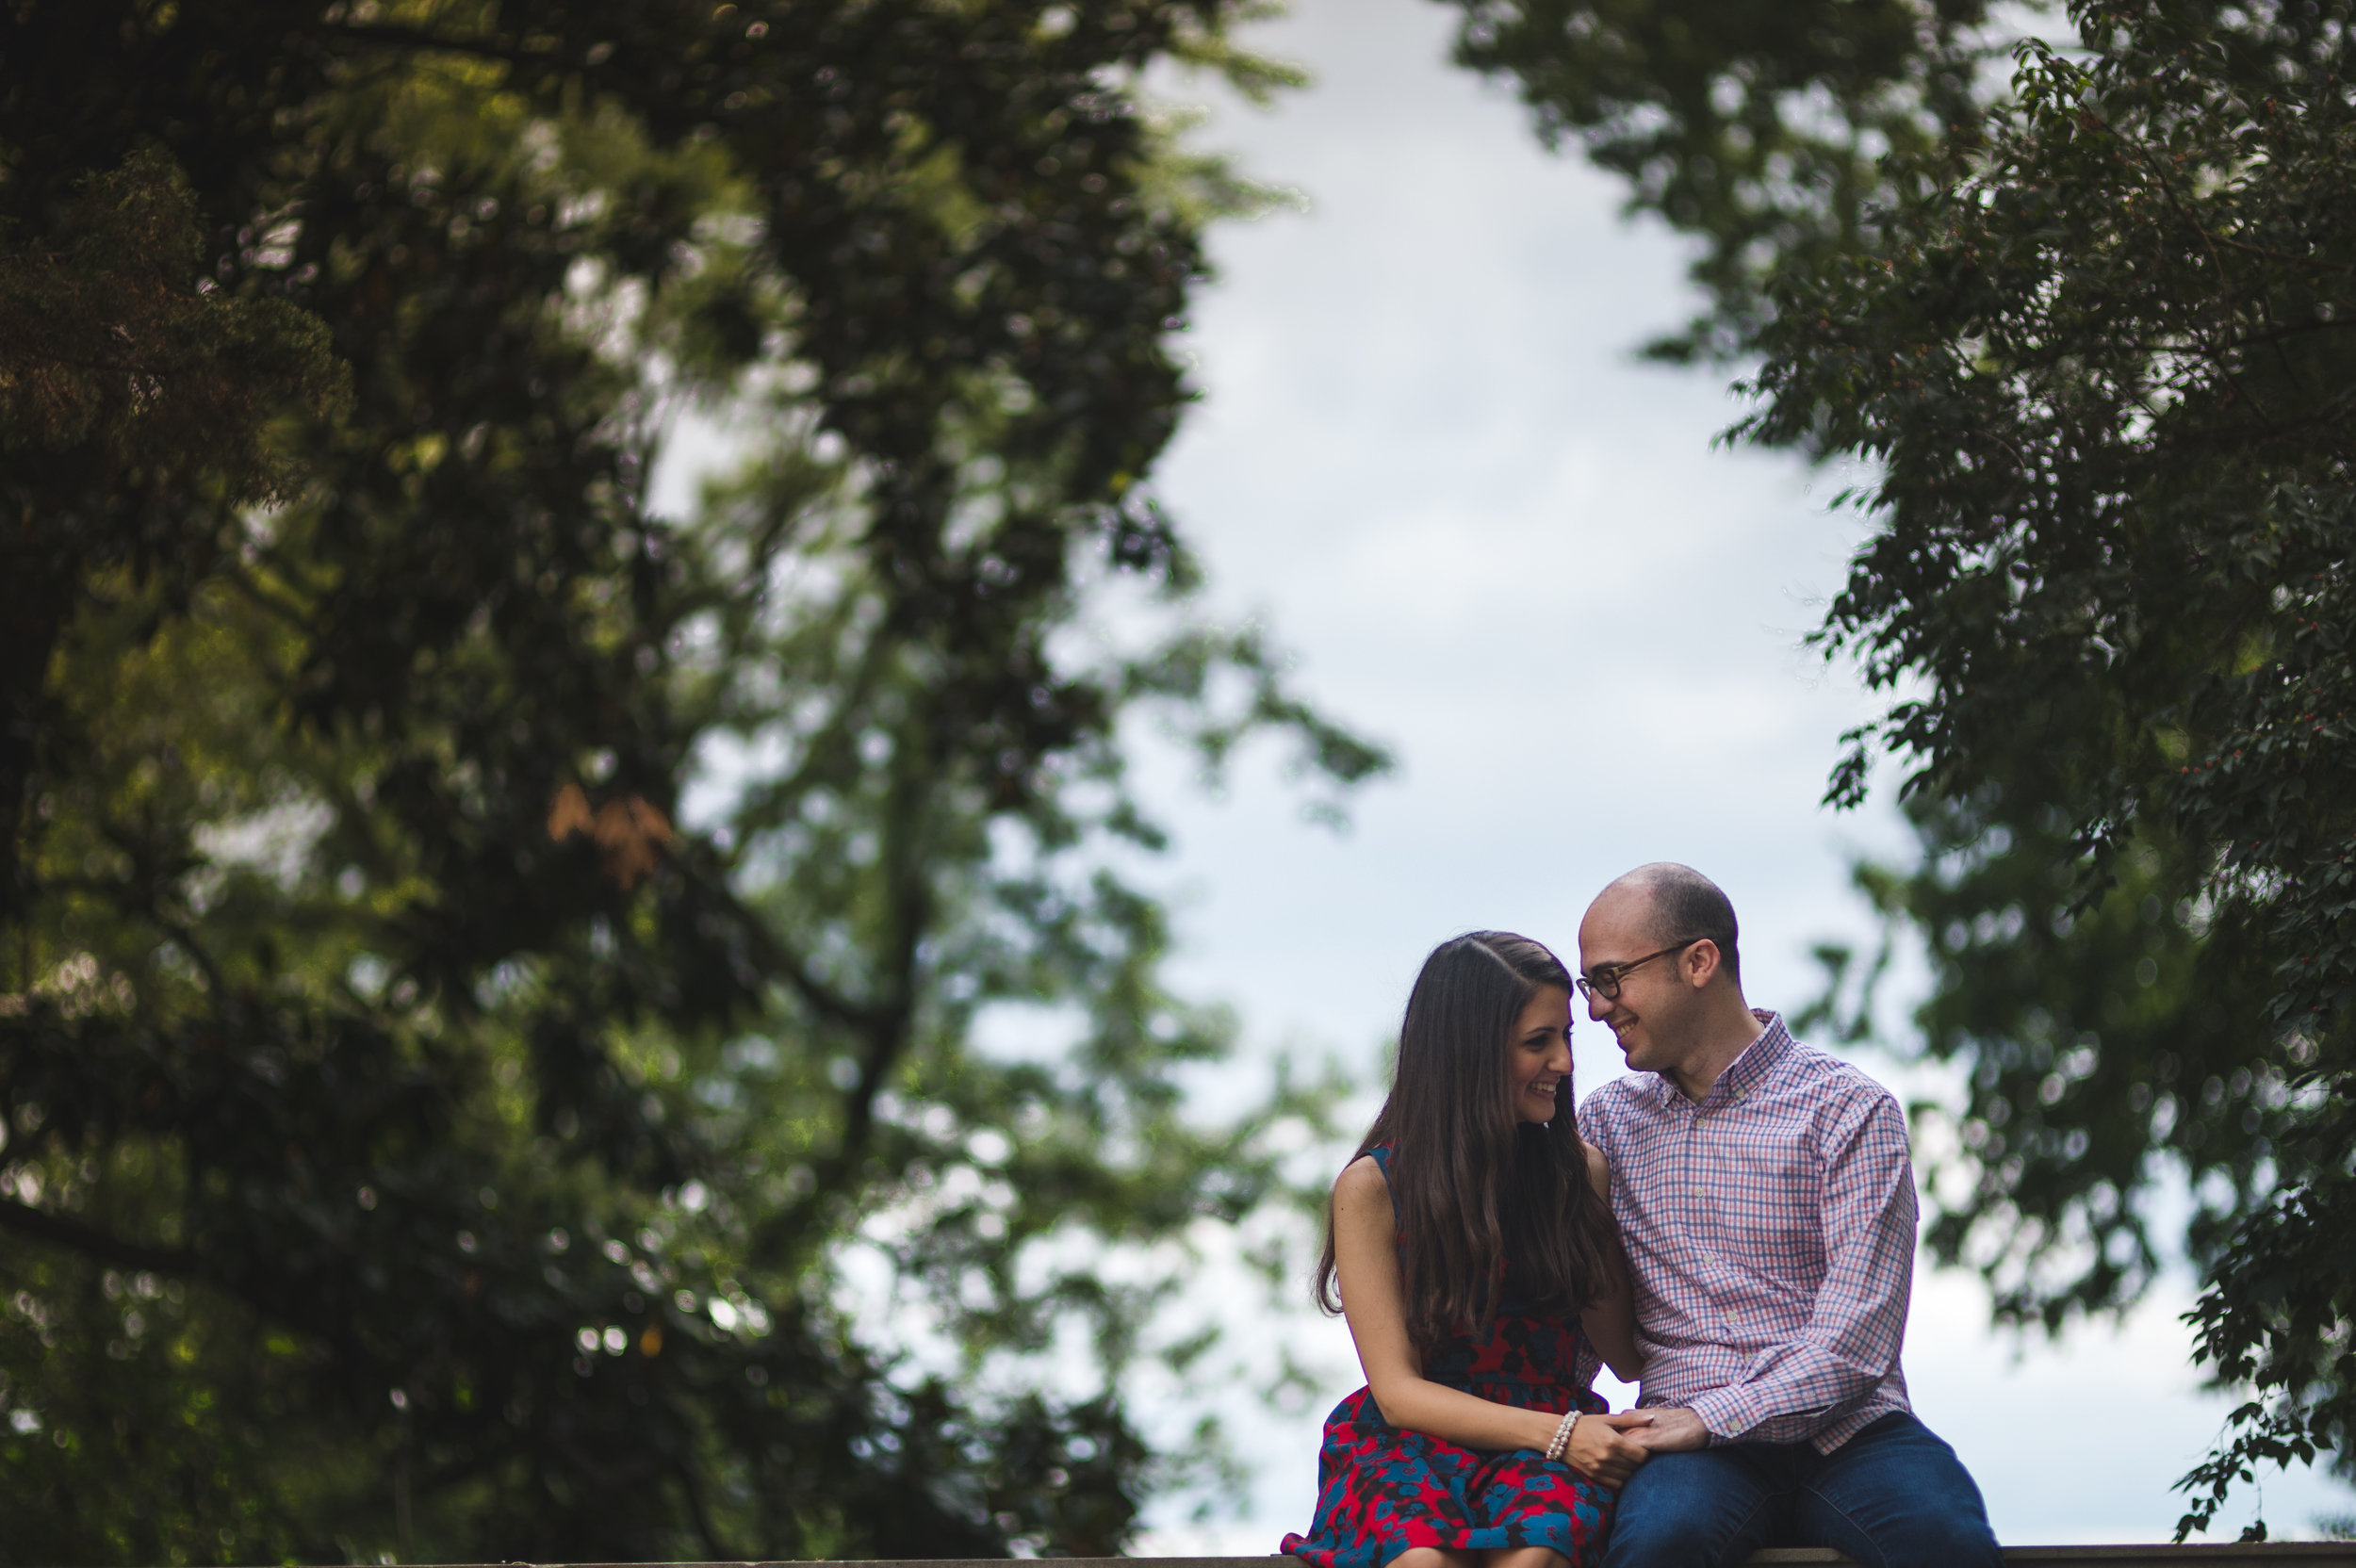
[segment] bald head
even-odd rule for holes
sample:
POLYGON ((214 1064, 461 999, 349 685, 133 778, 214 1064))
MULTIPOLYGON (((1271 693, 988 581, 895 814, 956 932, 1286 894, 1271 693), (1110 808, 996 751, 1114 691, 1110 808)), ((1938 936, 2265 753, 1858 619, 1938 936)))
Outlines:
POLYGON ((1693 868, 1674 862, 1656 862, 1632 870, 1613 881, 1597 899, 1613 894, 1630 895, 1643 899, 1656 941, 1664 945, 1707 938, 1716 945, 1727 977, 1739 986, 1738 923, 1730 901, 1716 884, 1693 868))

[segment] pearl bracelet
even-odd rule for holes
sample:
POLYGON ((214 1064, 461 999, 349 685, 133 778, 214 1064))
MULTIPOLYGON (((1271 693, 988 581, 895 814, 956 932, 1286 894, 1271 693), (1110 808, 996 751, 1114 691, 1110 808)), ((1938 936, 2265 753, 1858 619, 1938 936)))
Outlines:
POLYGON ((1582 1413, 1575 1407, 1565 1413, 1544 1453, 1544 1459, 1550 1462, 1562 1461, 1564 1457, 1576 1423, 1582 1413))

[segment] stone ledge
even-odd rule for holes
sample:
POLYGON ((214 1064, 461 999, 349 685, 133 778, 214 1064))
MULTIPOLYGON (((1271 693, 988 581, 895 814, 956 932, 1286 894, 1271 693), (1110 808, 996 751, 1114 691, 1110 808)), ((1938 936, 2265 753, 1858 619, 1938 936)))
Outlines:
MULTIPOLYGON (((2003 1548, 2007 1565, 2105 1564, 2110 1568, 2188 1568, 2197 1564, 2299 1564, 2303 1568, 2356 1568, 2356 1542, 2310 1543, 2056 1545, 2026 1545, 2003 1548)), ((434 1565, 437 1568, 1006 1568, 1007 1559, 732 1563, 434 1565)), ((1055 1568, 1304 1568, 1297 1560, 1272 1555, 1265 1557, 1208 1558, 1072 1558, 1051 1560, 1055 1568)), ((1774 1548, 1756 1553, 1749 1560, 1753 1568, 1782 1564, 1848 1564, 1853 1560, 1824 1548, 1774 1548)))
MULTIPOLYGON (((2206 1563, 2300 1563, 2306 1568, 2356 1568, 2356 1542, 2151 1544, 2113 1544, 2061 1546, 2015 1546, 2002 1548, 2006 1564, 2107 1564, 2114 1568, 2156 1568, 2206 1563)), ((1853 1560, 1833 1550, 1819 1548, 1776 1548, 1755 1553, 1751 1564, 1846 1564, 1853 1560)))

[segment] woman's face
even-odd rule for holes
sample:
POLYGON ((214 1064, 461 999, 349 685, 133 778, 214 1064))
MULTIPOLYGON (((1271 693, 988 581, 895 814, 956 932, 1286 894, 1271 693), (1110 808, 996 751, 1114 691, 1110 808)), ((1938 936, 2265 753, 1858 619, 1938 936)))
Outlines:
POLYGON ((1561 988, 1542 986, 1534 991, 1518 1017, 1509 1047, 1509 1074, 1515 1114, 1523 1122, 1545 1123, 1556 1114, 1556 1088, 1572 1072, 1572 1054, 1569 1042, 1569 991, 1561 988))

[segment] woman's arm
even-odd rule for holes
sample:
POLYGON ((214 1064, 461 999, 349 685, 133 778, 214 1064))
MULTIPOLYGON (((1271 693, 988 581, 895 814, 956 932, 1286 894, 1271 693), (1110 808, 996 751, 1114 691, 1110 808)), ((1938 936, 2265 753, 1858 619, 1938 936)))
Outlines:
MULTIPOLYGON (((1610 1238, 1607 1250, 1613 1272, 1605 1291, 1582 1313, 1582 1331, 1619 1380, 1632 1383, 1640 1379, 1644 1363, 1634 1340, 1635 1320, 1632 1300, 1632 1272, 1615 1233, 1610 1238)), ((1607 1161, 1599 1150, 1582 1142, 1590 1179, 1609 1213, 1610 1205, 1610 1174, 1607 1161)))
MULTIPOLYGON (((1422 1432, 1469 1448, 1546 1450, 1561 1420, 1555 1415, 1493 1402, 1426 1380, 1405 1326, 1393 1210, 1384 1176, 1372 1158, 1360 1158, 1346 1169, 1333 1187, 1334 1236, 1338 1282, 1347 1319, 1372 1396, 1384 1419, 1395 1427, 1422 1432)), ((1596 1431, 1597 1423, 1615 1428, 1644 1416, 1584 1416, 1577 1434, 1582 1472, 1615 1489, 1642 1461, 1644 1451, 1615 1431, 1596 1431)))

